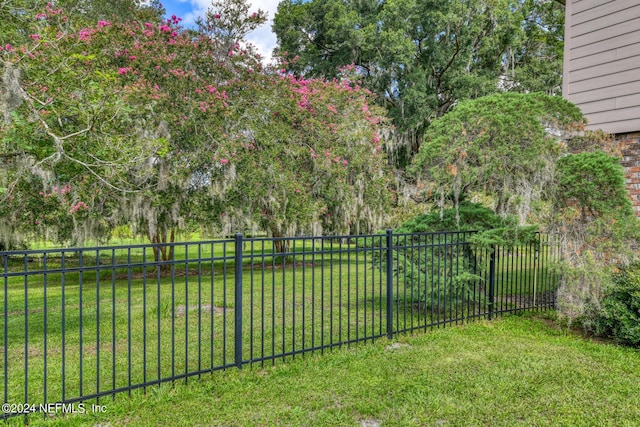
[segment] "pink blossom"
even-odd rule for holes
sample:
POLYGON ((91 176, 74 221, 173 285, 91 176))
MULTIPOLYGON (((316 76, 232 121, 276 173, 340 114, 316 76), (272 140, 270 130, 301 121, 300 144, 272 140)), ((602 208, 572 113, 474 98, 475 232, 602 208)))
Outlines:
POLYGON ((229 160, 225 158, 221 158, 220 161, 220 163, 224 165, 224 164, 228 164, 229 162, 229 160))
POLYGON ((89 39, 93 32, 91 29, 85 28, 79 32, 79 40, 84 41, 90 40, 89 39))
POLYGON ((31 34, 30 37, 32 40, 36 41, 40 40, 40 35, 38 34, 31 34))
POLYGON ((100 28, 106 27, 111 25, 112 24, 108 21, 98 21, 97 25, 98 25, 99 29, 100 28))
POLYGON ((81 202, 77 202, 76 204, 72 206, 69 212, 73 214, 74 213, 81 209, 84 210, 88 210, 89 208, 85 202, 79 201, 81 202))
POLYGON ((47 12, 52 15, 56 15, 61 13, 62 11, 62 9, 56 9, 58 10, 51 8, 52 4, 50 1, 45 7, 47 12))
POLYGON ((9 52, 12 51, 12 48, 10 44, 6 44, 5 49, 5 50, 9 52))
POLYGON ((220 19, 220 14, 215 14, 214 17, 216 19, 220 19))
POLYGON ((348 165, 348 161, 346 159, 344 160, 343 161, 343 165, 346 165, 344 166, 348 165))

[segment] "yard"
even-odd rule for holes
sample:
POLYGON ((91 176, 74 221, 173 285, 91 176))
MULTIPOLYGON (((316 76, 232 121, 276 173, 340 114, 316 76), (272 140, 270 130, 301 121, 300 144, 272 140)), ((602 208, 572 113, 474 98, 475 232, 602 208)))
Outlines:
POLYGON ((176 244, 174 258, 159 267, 151 246, 137 246, 33 251, 3 255, 2 334, 0 391, 6 403, 66 403, 102 404, 118 392, 131 392, 141 387, 153 395, 159 383, 193 382, 190 378, 244 364, 271 365, 278 359, 296 359, 304 353, 325 353, 333 349, 404 332, 432 329, 508 312, 551 308, 555 279, 548 262, 554 257, 544 239, 539 246, 517 247, 510 250, 496 248, 495 255, 471 250, 462 233, 430 233, 384 238, 380 235, 354 239, 316 238, 291 239, 287 254, 273 254, 271 239, 254 239, 237 244, 233 240, 176 244))
MULTIPOLYGON (((325 355, 310 355, 273 366, 218 372, 188 384, 164 385, 147 393, 134 392, 132 398, 122 395, 100 401, 106 406, 107 414, 81 414, 43 421, 42 415, 29 416, 32 425, 65 425, 138 426, 161 425, 189 426, 208 425, 245 426, 249 425, 456 426, 564 426, 635 426, 640 418, 640 351, 584 338, 548 322, 548 317, 516 316, 439 329, 424 334, 401 336, 393 342, 382 339, 371 344, 337 350, 325 355)), ((10 419, 9 425, 21 424, 23 419, 10 419)))

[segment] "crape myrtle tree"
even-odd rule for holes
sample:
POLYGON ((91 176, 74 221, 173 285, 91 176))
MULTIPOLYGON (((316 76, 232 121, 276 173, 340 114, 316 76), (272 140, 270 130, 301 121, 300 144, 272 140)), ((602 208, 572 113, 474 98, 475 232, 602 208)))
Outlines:
MULTIPOLYGON (((95 234, 102 228, 103 222, 97 215, 84 215, 85 219, 95 219, 79 227, 58 226, 57 221, 69 223, 68 215, 76 215, 94 204, 101 205, 102 194, 109 190, 120 190, 125 187, 124 172, 132 165, 143 161, 149 148, 147 144, 130 144, 132 116, 126 102, 125 88, 114 83, 115 72, 103 70, 106 57, 90 46, 92 35, 112 26, 108 21, 101 21, 96 28, 74 29, 73 24, 61 9, 48 4, 38 12, 22 17, 24 24, 19 32, 29 41, 19 44, 6 43, 1 54, 2 81, 1 92, 3 121, 0 126, 2 167, 0 190, 3 203, 2 228, 7 236, 16 232, 53 231, 55 240, 68 240, 73 237, 67 232, 73 228, 95 234), (54 208, 56 200, 66 215, 40 212, 43 207, 54 208)), ((24 37, 17 37, 19 43, 24 37)))
POLYGON ((107 146, 93 152, 101 162, 87 162, 88 156, 81 154, 92 137, 94 143, 112 133, 113 114, 117 113, 126 122, 126 112, 120 99, 122 92, 105 90, 106 80, 92 79, 86 69, 73 69, 82 59, 83 52, 70 47, 68 35, 96 22, 123 21, 138 17, 158 21, 164 12, 157 2, 142 3, 135 0, 77 1, 8 0, 0 3, 0 10, 3 20, 0 36, 2 43, 0 50, 0 140, 0 247, 14 247, 17 242, 38 236, 59 242, 80 242, 87 237, 100 237, 109 233, 105 222, 89 205, 104 203, 101 190, 84 174, 89 170, 109 182, 109 168, 120 170, 117 166, 128 153, 134 163, 141 158, 130 150, 121 150, 119 159, 107 146), (89 135, 88 124, 101 123, 99 130, 79 144, 80 140, 89 135), (68 81, 75 84, 71 90, 68 81))
MULTIPOLYGON (((241 81, 234 79, 238 88, 237 96, 230 106, 234 119, 224 123, 225 145, 214 143, 215 159, 228 173, 226 179, 211 186, 210 192, 225 196, 198 202, 204 223, 220 224, 224 235, 233 230, 259 231, 263 230, 276 237, 313 233, 347 233, 370 230, 380 226, 390 198, 390 177, 386 168, 381 139, 386 127, 386 121, 379 107, 375 106, 373 94, 359 86, 353 79, 352 68, 347 67, 333 80, 299 78, 282 70, 268 69, 259 74, 249 67, 241 81), (208 219, 212 212, 216 217, 208 219), (216 200, 223 202, 210 204, 216 200)), ((224 55, 235 55, 238 49, 252 49, 242 41, 245 35, 267 19, 263 11, 252 12, 243 0, 216 2, 199 23, 201 31, 221 41, 221 46, 229 49, 224 55)), ((281 251, 285 248, 283 241, 276 241, 276 250, 281 251)))
MULTIPOLYGON (((267 231, 274 237, 308 234, 366 232, 381 226, 386 208, 391 203, 390 182, 380 136, 385 121, 379 108, 372 104, 371 94, 361 88, 346 75, 337 80, 305 79, 282 73, 254 79, 244 88, 257 96, 244 98, 238 116, 245 114, 231 132, 232 142, 224 153, 224 157, 235 170, 230 200, 230 208, 224 213, 227 218, 245 218, 246 223, 267 231)), ((277 241, 277 250, 282 250, 284 246, 277 241)))
MULTIPOLYGON (((75 28, 63 11, 49 7, 34 17, 31 43, 4 52, 3 68, 14 70, 13 91, 18 101, 3 129, 4 152, 11 150, 28 165, 24 169, 45 176, 42 194, 50 194, 48 187, 71 188, 74 198, 83 193, 92 200, 82 199, 82 207, 110 225, 127 222, 137 231, 146 234, 152 242, 166 242, 185 221, 182 205, 192 189, 192 176, 200 174, 223 174, 223 170, 211 167, 212 151, 210 142, 223 137, 221 125, 226 115, 228 94, 225 88, 241 69, 260 66, 250 56, 241 54, 220 58, 213 39, 203 36, 183 35, 179 30, 179 18, 174 17, 168 22, 120 22, 99 21, 92 27, 75 28)), ((7 181, 5 197, 17 202, 25 200, 8 189, 18 187, 7 181)))
POLYGON ((342 66, 353 64, 358 65, 365 86, 379 95, 379 101, 387 108, 396 128, 393 139, 396 148, 402 147, 406 150, 394 150, 399 165, 406 165, 419 147, 425 130, 433 120, 444 115, 459 101, 475 98, 507 89, 517 91, 544 90, 549 93, 558 93, 560 89, 564 7, 549 0, 475 0, 469 1, 447 0, 393 0, 381 2, 373 0, 344 1, 340 0, 285 0, 280 3, 273 27, 278 39, 276 53, 286 61, 288 70, 302 75, 334 77, 342 66))

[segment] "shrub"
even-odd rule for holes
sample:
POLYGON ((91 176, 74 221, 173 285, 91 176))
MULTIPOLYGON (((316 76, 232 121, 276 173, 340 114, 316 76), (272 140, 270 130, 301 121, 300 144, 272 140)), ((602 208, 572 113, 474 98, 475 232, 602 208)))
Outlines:
POLYGON ((640 348, 640 263, 636 263, 613 275, 613 286, 603 299, 599 315, 596 324, 596 332, 600 335, 611 337, 617 342, 621 344, 640 348))
POLYGON ((436 209, 429 213, 418 216, 399 227, 395 233, 430 233, 405 236, 400 235, 395 238, 394 245, 400 248, 393 250, 393 269, 404 285, 406 298, 413 303, 419 303, 428 309, 439 309, 439 304, 455 304, 469 301, 480 302, 482 293, 480 289, 484 279, 483 268, 487 268, 483 257, 492 251, 494 245, 509 247, 514 245, 534 243, 536 238, 535 227, 518 227, 516 219, 512 217, 503 218, 484 206, 469 202, 462 202, 458 208, 436 209), (447 233, 455 230, 462 231, 472 231, 475 233, 453 234, 447 233))

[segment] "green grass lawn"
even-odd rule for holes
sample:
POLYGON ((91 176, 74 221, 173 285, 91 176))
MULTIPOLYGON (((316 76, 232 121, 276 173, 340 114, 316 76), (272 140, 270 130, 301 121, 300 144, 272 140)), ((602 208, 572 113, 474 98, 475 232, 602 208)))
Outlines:
MULTIPOLYGON (((553 326, 543 319, 530 316, 511 316, 490 322, 484 321, 419 334, 398 337, 393 349, 385 338, 371 344, 333 350, 328 354, 310 355, 263 368, 233 369, 204 376, 202 380, 150 389, 145 396, 138 390, 130 398, 125 394, 100 401, 106 406, 107 414, 81 414, 44 420, 41 415, 28 417, 31 425, 62 425, 141 426, 160 425, 183 426, 214 425, 237 426, 268 425, 359 426, 364 425, 399 426, 634 426, 640 423, 640 350, 592 341, 553 326)), ((10 419, 9 424, 20 425, 24 419, 10 419)))

